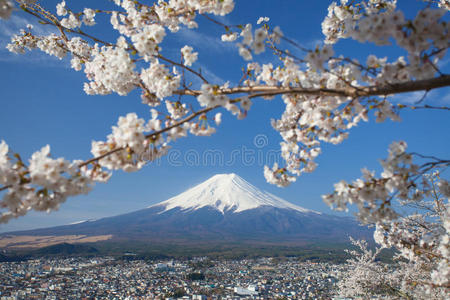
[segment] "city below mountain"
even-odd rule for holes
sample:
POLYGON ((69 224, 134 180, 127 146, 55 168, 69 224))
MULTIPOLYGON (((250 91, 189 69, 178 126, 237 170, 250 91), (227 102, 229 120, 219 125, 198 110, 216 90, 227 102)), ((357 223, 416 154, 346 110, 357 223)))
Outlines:
POLYGON ((237 244, 244 245, 269 245, 302 246, 315 243, 347 243, 350 237, 371 239, 371 230, 358 225, 355 219, 324 214, 295 205, 276 196, 258 189, 235 174, 218 174, 204 182, 170 199, 141 210, 126 214, 62 226, 1 234, 0 239, 0 248, 41 247, 59 243, 80 243, 93 242, 100 243, 129 244, 136 243, 153 246, 188 245, 188 246, 237 244))

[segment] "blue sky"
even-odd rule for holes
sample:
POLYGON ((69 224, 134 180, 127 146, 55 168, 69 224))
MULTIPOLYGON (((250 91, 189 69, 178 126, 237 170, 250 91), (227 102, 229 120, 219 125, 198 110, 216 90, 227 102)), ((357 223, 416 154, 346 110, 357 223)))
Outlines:
MULTIPOLYGON (((322 154, 318 159, 319 166, 314 173, 304 175, 288 188, 281 189, 266 183, 263 174, 263 165, 269 160, 270 166, 279 151, 280 135, 270 126, 270 119, 279 117, 284 109, 280 98, 271 101, 255 100, 246 120, 237 120, 223 110, 223 123, 212 137, 192 137, 177 141, 168 156, 157 163, 150 164, 139 172, 128 174, 116 172, 107 184, 98 184, 90 195, 70 198, 58 211, 50 214, 35 212, 0 227, 0 232, 70 223, 82 220, 120 214, 143 208, 176 195, 218 173, 236 173, 251 183, 298 205, 328 213, 333 213, 321 200, 321 195, 332 191, 333 184, 342 179, 349 180, 359 178, 362 166, 379 171, 378 159, 387 156, 387 147, 392 141, 405 140, 411 151, 448 158, 450 141, 448 113, 440 111, 406 111, 401 114, 402 122, 375 123, 372 115, 369 123, 362 123, 350 132, 350 137, 339 146, 325 145, 322 154), (214 162, 202 160, 211 152, 224 159, 214 162), (255 146, 255 139, 264 144, 255 146)), ((4 47, 9 39, 9 35, 30 22, 27 16, 17 12, 10 21, 0 21, 0 79, 2 90, 0 98, 0 140, 5 140, 13 150, 25 157, 49 143, 54 156, 70 159, 86 159, 90 157, 91 140, 104 140, 119 116, 136 111, 140 117, 150 118, 149 108, 141 103, 137 91, 125 97, 115 95, 101 96, 88 96, 83 91, 84 73, 72 71, 67 60, 60 61, 37 51, 21 56, 8 53, 4 47)), ((297 1, 291 0, 275 1, 261 0, 257 1, 238 1, 234 12, 220 20, 233 24, 251 22, 255 25, 259 16, 269 16, 271 26, 279 25, 285 35, 312 49, 323 38, 320 25, 331 1, 297 1)), ((168 37, 163 52, 170 57, 178 58, 178 49, 186 44, 192 45, 199 54, 199 62, 194 67, 201 67, 203 74, 214 82, 220 83, 224 81, 237 82, 240 77, 240 69, 246 63, 237 55, 237 48, 219 42, 222 29, 200 19, 200 31, 183 30, 174 36, 168 37)), ((346 41, 335 46, 336 53, 357 57, 363 61, 371 53, 393 57, 403 52, 390 48, 346 41)), ((429 93, 426 100, 428 104, 450 105, 449 88, 429 93)), ((421 98, 420 92, 398 96, 394 101, 411 103, 421 98)), ((420 1, 409 1, 405 12, 411 16, 415 15, 415 8, 420 7, 420 1)), ((260 57, 263 62, 276 61, 267 53, 260 57)), ((115 40, 114 34, 108 34, 105 27, 100 26, 100 32, 115 40)), ((47 33, 51 28, 36 28, 47 33)), ((444 61, 443 70, 449 70, 444 61)))

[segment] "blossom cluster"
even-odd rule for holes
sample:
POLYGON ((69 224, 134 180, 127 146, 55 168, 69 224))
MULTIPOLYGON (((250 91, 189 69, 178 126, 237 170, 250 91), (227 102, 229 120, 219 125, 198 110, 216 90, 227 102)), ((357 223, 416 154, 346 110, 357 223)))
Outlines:
POLYGON ((405 199, 400 201, 401 206, 419 208, 420 211, 399 218, 390 222, 377 222, 376 230, 374 236, 376 242, 385 248, 394 248, 398 250, 398 258, 402 258, 420 265, 427 265, 428 272, 427 279, 433 284, 422 286, 423 291, 428 294, 439 291, 445 292, 445 289, 436 290, 436 287, 446 287, 450 282, 450 206, 449 202, 450 197, 450 193, 448 189, 448 181, 442 178, 439 171, 435 171, 432 173, 423 175, 420 182, 416 184, 413 192, 405 199), (434 292, 432 285, 434 285, 434 292))
MULTIPOLYGON (((279 44, 283 34, 279 26, 277 26, 269 33, 269 27, 266 23, 261 27, 254 30, 252 24, 249 23, 244 26, 239 25, 237 30, 233 31, 227 26, 225 25, 226 33, 221 35, 221 40, 224 42, 235 42, 240 36, 241 42, 237 43, 239 51, 239 55, 243 58, 248 61, 253 59, 252 53, 257 55, 265 52, 266 47, 265 43, 270 43, 279 44)), ((257 25, 269 22, 270 18, 266 17, 260 17, 257 21, 257 25)))
POLYGON ((28 166, 18 155, 14 155, 14 159, 10 157, 11 154, 8 145, 2 140, 0 146, 0 188, 7 190, 0 201, 0 208, 7 210, 0 213, 0 222, 7 222, 12 218, 16 218, 25 215, 29 210, 46 211, 56 210, 68 197, 87 193, 91 190, 94 180, 86 171, 86 168, 78 168, 79 161, 70 162, 62 158, 54 159, 50 157, 50 148, 48 145, 33 154, 29 160, 28 166))
MULTIPOLYGON (((15 35, 7 48, 12 52, 20 53, 37 48, 62 60, 70 51, 72 55, 71 66, 79 72, 84 67, 84 71, 89 82, 85 83, 84 89, 87 94, 107 94, 114 92, 120 95, 126 95, 134 89, 140 87, 144 88, 143 97, 148 104, 159 104, 160 100, 155 100, 154 96, 159 99, 170 96, 175 89, 179 88, 179 76, 168 71, 166 66, 160 63, 157 59, 162 48, 160 46, 166 35, 166 27, 173 32, 178 31, 181 24, 190 27, 196 27, 194 20, 196 13, 210 13, 224 16, 234 8, 233 0, 221 1, 216 0, 202 1, 160 1, 152 6, 138 5, 133 1, 127 0, 115 0, 115 4, 124 11, 111 11, 110 21, 113 28, 118 31, 120 35, 115 44, 93 39, 95 43, 91 44, 87 39, 83 40, 79 37, 68 38, 54 34, 46 36, 35 36, 29 31, 22 31, 20 35, 15 35), (143 66, 141 72, 137 71, 135 55, 141 58, 150 65, 143 66)), ((96 24, 95 18, 97 11, 87 7, 80 13, 74 12, 67 5, 65 0, 56 5, 56 16, 49 21, 69 30, 80 30, 81 25, 92 26, 96 24)), ((185 65, 190 66, 197 60, 198 54, 189 46, 185 46, 182 50, 185 65)), ((12 7, 10 0, 1 5, 5 15, 9 16, 10 12, 7 8, 12 7)), ((24 1, 31 6, 35 1, 24 1)))
POLYGON ((140 77, 145 86, 150 93, 154 94, 157 98, 162 99, 171 96, 175 90, 179 88, 181 77, 178 75, 172 75, 169 71, 164 64, 160 64, 158 60, 154 60, 151 64, 150 67, 141 71, 140 77))
POLYGON ((159 48, 158 44, 162 42, 166 34, 164 29, 161 25, 155 24, 151 24, 144 27, 131 36, 131 40, 135 48, 143 57, 146 61, 150 60, 152 56, 157 54, 159 48))
MULTIPOLYGON (((359 99, 355 99, 345 96, 322 96, 302 94, 284 94, 282 98, 286 106, 284 113, 279 120, 272 120, 272 125, 280 134, 283 140, 281 144, 282 156, 286 162, 285 169, 292 174, 299 175, 305 172, 312 172, 318 165, 313 161, 321 152, 321 142, 340 144, 348 135, 348 130, 357 125, 361 120, 368 121, 368 102, 359 99)), ((327 63, 332 72, 312 72, 311 69, 304 71, 292 58, 285 58, 281 66, 275 67, 270 63, 261 66, 255 62, 248 65, 247 70, 253 74, 252 78, 245 81, 248 86, 257 86, 261 84, 276 85, 288 88, 320 89, 324 86, 328 89, 344 89, 348 86, 347 81, 358 87, 358 79, 362 80, 362 74, 354 64, 343 65, 332 60, 327 63)), ((399 118, 390 102, 381 101, 371 104, 380 121, 387 117, 395 120, 399 118)), ((325 53, 320 49, 318 53, 325 53)), ((314 65, 310 64, 310 69, 314 65)))
POLYGON ((407 146, 404 141, 392 143, 389 148, 389 154, 386 160, 381 160, 383 171, 380 178, 375 177, 375 173, 365 169, 362 170, 363 178, 358 179, 350 184, 343 180, 334 185, 334 193, 323 196, 323 201, 335 209, 340 210, 347 210, 350 203, 358 206, 358 218, 364 223, 374 223, 384 221, 390 221, 394 219, 398 216, 392 207, 391 201, 394 196, 399 199, 407 199, 410 195, 410 187, 413 186, 413 177, 419 173, 419 166, 412 163, 412 155, 405 151, 407 146))
POLYGON ((165 154, 168 148, 161 138, 148 139, 143 133, 150 130, 161 130, 161 123, 157 121, 155 116, 145 124, 145 120, 137 117, 136 113, 130 113, 123 117, 119 117, 117 125, 112 127, 112 133, 107 136, 107 141, 93 141, 91 151, 96 158, 104 155, 115 149, 120 149, 98 160, 98 164, 102 167, 112 170, 122 169, 127 172, 137 171, 141 168, 148 162, 156 159, 165 154))
POLYGON ((120 47, 111 47, 105 46, 101 48, 97 47, 93 49, 91 54, 93 58, 91 61, 86 62, 84 71, 90 82, 85 84, 84 89, 87 94, 107 94, 112 92, 116 92, 120 95, 126 95, 136 87, 139 79, 138 74, 134 71, 135 65, 126 50, 120 47))
MULTIPOLYGON (((390 82, 405 81, 412 77, 419 79, 432 77, 436 71, 436 64, 444 55, 449 46, 450 34, 450 24, 442 18, 448 11, 443 8, 439 9, 427 8, 419 11, 413 20, 406 20, 402 11, 396 10, 396 1, 381 0, 377 1, 361 1, 360 6, 348 5, 348 0, 342 0, 339 5, 333 2, 328 9, 328 14, 322 24, 322 30, 326 38, 325 42, 332 44, 343 38, 351 38, 361 42, 369 41, 379 45, 390 45, 391 39, 395 40, 396 44, 408 52, 408 65, 402 57, 400 64, 393 65, 389 64, 377 66, 383 68, 378 77, 393 77, 398 80, 389 80, 390 82)), ((445 3, 439 5, 444 8, 445 3)))
MULTIPOLYGON (((242 43, 238 43, 239 51, 239 55, 243 58, 248 61, 253 59, 252 52, 256 55, 260 54, 264 52, 266 48, 266 41, 270 40, 276 43, 280 42, 279 38, 283 35, 279 27, 278 26, 273 30, 273 34, 268 32, 268 27, 266 26, 261 27, 253 31, 252 24, 248 23, 242 29, 239 35, 242 39, 242 43)), ((238 37, 237 33, 229 31, 225 34, 221 36, 222 41, 227 42, 231 42, 235 41, 238 37)), ((266 17, 267 19, 261 17, 258 21, 258 24, 269 21, 270 20, 266 17)))
POLYGON ((423 299, 445 299, 448 294, 448 289, 450 269, 450 245, 449 214, 450 206, 448 202, 450 194, 446 189, 448 182, 440 176, 439 171, 422 175, 421 182, 416 184, 414 194, 399 203, 403 213, 393 221, 377 221, 374 236, 375 241, 381 246, 374 252, 367 249, 367 243, 360 241, 352 241, 361 249, 357 251, 351 251, 352 259, 350 259, 348 271, 343 274, 339 284, 340 296, 355 297, 366 295, 387 295, 394 293, 398 297, 404 298, 413 297, 423 299), (396 250, 395 263, 389 266, 380 264, 377 257, 383 248, 392 248, 396 250), (387 268, 391 269, 388 271, 382 271, 387 268))
POLYGON ((279 168, 277 163, 274 163, 273 167, 271 169, 267 166, 264 167, 264 174, 265 178, 268 182, 276 185, 279 187, 285 187, 287 186, 291 183, 296 181, 296 177, 294 176, 289 175, 284 169, 279 168))
POLYGON ((363 297, 375 292, 381 294, 385 293, 389 285, 385 284, 391 281, 385 277, 392 273, 385 268, 380 263, 376 261, 377 256, 381 251, 380 247, 374 250, 369 249, 367 241, 361 240, 356 240, 350 238, 352 243, 356 248, 356 250, 346 250, 352 256, 347 262, 348 270, 340 276, 337 285, 339 295, 343 297, 363 297))
POLYGON ((206 115, 201 115, 198 122, 194 122, 190 124, 189 129, 190 133, 194 135, 201 136, 209 136, 215 133, 216 129, 208 124, 206 115))
POLYGON ((197 98, 197 100, 202 107, 213 107, 218 105, 225 106, 228 102, 229 104, 229 98, 225 95, 219 93, 219 87, 208 84, 203 84, 201 87, 201 93, 197 98))
POLYGON ((185 45, 181 50, 184 60, 184 65, 188 66, 192 66, 192 64, 196 61, 198 57, 198 53, 197 52, 193 52, 193 48, 189 46, 185 45))
MULTIPOLYGON (((364 169, 362 178, 355 181, 350 184, 344 181, 335 184, 335 193, 323 196, 324 201, 337 210, 345 210, 349 204, 355 204, 358 208, 357 216, 363 223, 375 225, 374 241, 383 248, 393 248, 397 251, 398 267, 392 272, 380 279, 385 288, 397 289, 405 295, 411 293, 417 296, 422 294, 424 298, 441 299, 446 293, 446 288, 449 284, 450 264, 450 235, 449 216, 450 206, 448 201, 450 197, 449 183, 436 171, 430 174, 422 174, 426 169, 412 163, 412 155, 406 152, 406 142, 397 142, 390 145, 388 158, 380 161, 383 168, 380 178, 375 177, 375 173, 364 169)), ((362 246, 362 253, 369 254, 365 259, 351 260, 350 264, 354 265, 341 283, 341 293, 346 296, 356 296, 375 292, 382 294, 389 291, 381 292, 376 283, 369 280, 361 280, 356 284, 355 279, 368 278, 373 275, 373 271, 381 267, 374 261, 379 252, 375 253, 367 252, 362 246)), ((435 161, 436 166, 441 165, 445 167, 447 163, 435 161)), ((429 162, 426 166, 430 166, 433 162, 429 162)))
POLYGON ((76 15, 66 7, 66 2, 62 1, 56 5, 56 12, 58 16, 69 16, 60 20, 60 22, 63 27, 70 29, 74 29, 81 26, 83 24, 87 26, 92 26, 96 24, 95 19, 95 14, 96 16, 95 10, 89 8, 85 8, 82 14, 76 15), (80 15, 82 17, 80 20, 80 15))
POLYGON ((195 28, 199 26, 195 21, 196 11, 200 14, 211 14, 223 16, 229 14, 234 8, 234 0, 180 0, 182 1, 174 0, 165 1, 161 0, 155 5, 154 9, 161 23, 169 28, 173 32, 178 31, 181 23, 191 28, 195 28))
POLYGON ((28 25, 27 30, 21 29, 20 34, 12 37, 11 41, 6 48, 11 52, 18 54, 23 54, 27 50, 39 49, 44 52, 48 54, 56 57, 60 59, 64 58, 67 54, 67 50, 64 48, 60 37, 55 34, 51 34, 47 36, 41 37, 35 36, 31 34, 32 26, 28 25))
POLYGON ((377 247, 375 250, 370 250, 366 241, 360 240, 351 240, 356 249, 347 252, 353 257, 347 261, 347 266, 344 271, 338 274, 337 293, 342 297, 346 297, 356 299, 372 298, 377 299, 431 299, 436 300, 445 299, 446 295, 446 289, 441 287, 431 288, 426 281, 430 279, 429 264, 419 261, 414 263, 402 261, 395 261, 395 263, 383 263, 379 258, 382 248, 377 247))
POLYGON ((171 118, 175 120, 179 119, 186 115, 188 112, 187 105, 184 103, 183 105, 182 103, 178 101, 176 102, 172 102, 168 100, 164 103, 166 103, 166 107, 168 112, 169 113, 171 118))
MULTIPOLYGON (((426 8, 418 12, 414 19, 408 21, 401 11, 396 10, 396 1, 366 1, 350 2, 342 0, 340 4, 333 3, 329 6, 328 15, 322 23, 323 32, 326 36, 325 45, 307 53, 304 59, 306 63, 306 70, 302 69, 299 61, 288 55, 281 58, 283 65, 275 67, 271 63, 260 65, 254 61, 247 66, 247 74, 252 74, 244 83, 249 86, 280 86, 288 88, 327 90, 343 90, 360 89, 367 86, 382 87, 397 83, 403 83, 411 80, 433 78, 438 72, 438 61, 443 58, 450 44, 450 23, 443 18, 446 11, 442 9, 426 8), (332 45, 342 38, 351 38, 361 42, 370 42, 380 45, 389 44, 393 39, 398 46, 405 49, 408 54, 407 58, 400 56, 393 62, 388 62, 386 58, 379 58, 374 55, 369 55, 365 65, 357 60, 334 56, 332 45)), ((386 99, 373 99, 355 98, 348 95, 327 95, 324 91, 322 95, 294 94, 289 93, 282 96, 287 107, 280 120, 272 121, 273 127, 280 133, 283 140, 281 144, 282 156, 286 162, 285 166, 278 168, 280 172, 287 171, 297 176, 315 169, 314 159, 321 151, 320 143, 325 142, 338 144, 348 137, 349 130, 361 121, 368 121, 368 111, 373 110, 377 123, 390 119, 396 121, 400 120, 397 109, 386 99)), ((243 29, 244 41, 250 44, 252 39, 251 27, 243 29)), ((270 183, 281 184, 272 176, 266 176, 270 183)), ((289 184, 288 180, 281 185, 289 184)))
POLYGON ((24 54, 26 50, 30 51, 34 49, 38 49, 49 55, 57 57, 58 59, 62 59, 67 56, 68 53, 71 53, 71 66, 74 70, 79 71, 82 69, 83 64, 91 59, 91 55, 93 51, 93 47, 87 42, 79 37, 74 37, 66 41, 60 36, 53 33, 46 36, 37 36, 32 34, 33 26, 31 25, 27 25, 27 30, 22 29, 19 34, 13 36, 10 43, 5 47, 11 52, 18 54, 24 54))
POLYGON ((325 45, 321 48, 318 48, 314 51, 309 52, 305 58, 305 59, 309 64, 311 69, 318 70, 323 70, 323 67, 324 63, 328 61, 334 54, 334 52, 331 46, 332 45, 325 45))
MULTIPOLYGON (((104 168, 110 170, 123 170, 127 172, 133 172, 138 170, 148 163, 156 160, 165 155, 170 148, 169 143, 187 135, 188 131, 194 135, 205 136, 213 134, 216 130, 209 124, 206 114, 202 114, 197 121, 183 122, 181 126, 175 126, 179 119, 186 115, 188 111, 185 104, 177 102, 166 101, 166 106, 169 113, 165 118, 164 122, 159 118, 160 114, 156 109, 151 109, 151 117, 147 122, 143 119, 138 117, 135 113, 130 113, 123 117, 119 117, 117 125, 112 127, 112 133, 108 135, 106 141, 93 141, 91 149, 93 156, 98 158, 97 163, 100 169, 104 168), (170 131, 166 129, 170 127, 170 131)), ((216 124, 220 124, 221 114, 215 114, 217 115, 213 118, 216 124)))
POLYGON ((228 82, 221 87, 216 85, 204 84, 201 87, 201 92, 199 96, 197 96, 197 100, 200 106, 208 108, 222 107, 229 111, 233 115, 237 116, 238 119, 242 119, 246 117, 246 113, 251 107, 252 103, 251 99, 247 96, 243 96, 233 99, 231 99, 225 95, 222 91, 228 89, 228 82), (240 102, 240 108, 234 103, 240 102))

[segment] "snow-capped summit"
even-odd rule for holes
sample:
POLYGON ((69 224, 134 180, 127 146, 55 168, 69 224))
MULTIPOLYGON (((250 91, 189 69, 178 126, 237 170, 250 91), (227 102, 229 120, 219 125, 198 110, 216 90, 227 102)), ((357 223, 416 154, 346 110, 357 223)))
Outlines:
POLYGON ((218 174, 210 178, 204 182, 176 196, 165 201, 152 206, 151 207, 161 206, 165 208, 161 213, 175 208, 179 208, 184 211, 196 210, 205 207, 211 207, 223 213, 228 212, 240 212, 265 206, 287 209, 292 209, 304 213, 319 213, 293 204, 267 192, 258 189, 233 172, 229 174, 218 174))

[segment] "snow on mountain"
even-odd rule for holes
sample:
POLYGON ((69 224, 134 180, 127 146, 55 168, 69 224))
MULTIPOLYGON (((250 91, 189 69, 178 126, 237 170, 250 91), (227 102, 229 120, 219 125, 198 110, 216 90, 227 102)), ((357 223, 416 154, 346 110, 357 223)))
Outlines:
POLYGON ((89 219, 85 220, 82 220, 73 222, 68 224, 68 225, 72 225, 79 224, 83 223, 96 221, 98 219, 89 219))
POLYGON ((204 182, 174 197, 167 200, 149 207, 165 206, 165 209, 159 213, 163 213, 174 208, 179 208, 186 211, 196 210, 205 207, 212 207, 224 214, 226 212, 235 212, 235 213, 257 208, 263 206, 269 206, 279 208, 295 210, 304 213, 308 213, 321 214, 321 213, 298 206, 291 203, 267 192, 261 191, 234 173, 229 174, 217 174, 204 182))

